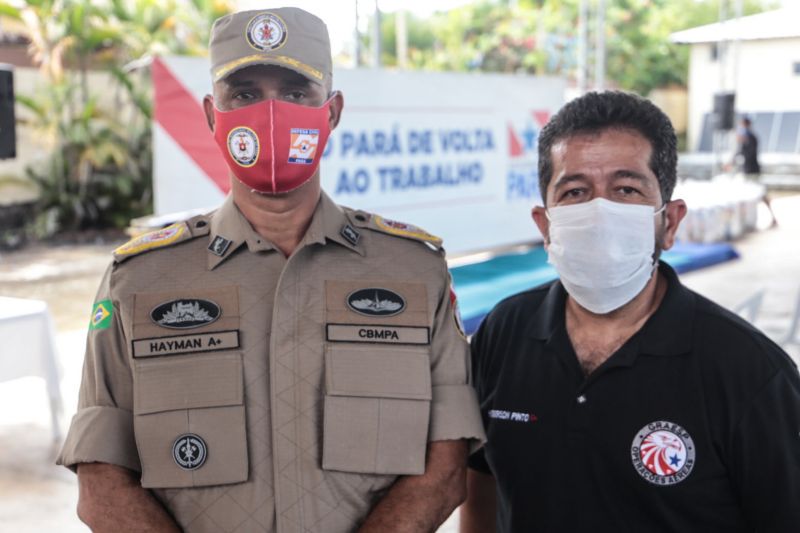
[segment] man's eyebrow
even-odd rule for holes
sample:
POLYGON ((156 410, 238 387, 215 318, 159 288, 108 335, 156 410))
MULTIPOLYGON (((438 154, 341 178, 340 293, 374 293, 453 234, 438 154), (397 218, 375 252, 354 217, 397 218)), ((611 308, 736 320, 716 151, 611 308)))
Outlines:
POLYGON ((639 172, 633 170, 625 169, 621 169, 614 172, 613 178, 616 179, 624 178, 633 179, 646 183, 649 183, 650 181, 647 176, 639 172))
POLYGON ((586 179, 586 175, 579 173, 573 174, 563 176, 557 179, 554 185, 554 188, 558 188, 560 187, 576 181, 581 181, 586 179))
POLYGON ((232 88, 247 87, 251 87, 256 85, 255 81, 251 79, 247 78, 240 79, 226 79, 222 82, 227 86, 232 88))

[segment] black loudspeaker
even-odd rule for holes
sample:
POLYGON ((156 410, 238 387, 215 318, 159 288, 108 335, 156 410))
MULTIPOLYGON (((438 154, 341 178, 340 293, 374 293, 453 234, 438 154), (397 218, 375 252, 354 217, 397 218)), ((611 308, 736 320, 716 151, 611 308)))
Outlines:
POLYGON ((14 85, 13 66, 4 64, 0 64, 0 159, 16 158, 16 131, 14 85))
POLYGON ((735 118, 735 92, 719 92, 714 95, 713 115, 714 117, 714 126, 716 130, 730 130, 734 128, 735 118))

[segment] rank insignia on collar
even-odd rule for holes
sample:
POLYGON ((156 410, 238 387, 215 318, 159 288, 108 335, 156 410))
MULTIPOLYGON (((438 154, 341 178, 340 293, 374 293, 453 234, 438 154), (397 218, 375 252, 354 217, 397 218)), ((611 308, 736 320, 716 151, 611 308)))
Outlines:
POLYGON ((340 233, 348 242, 354 246, 356 246, 360 238, 360 233, 353 228, 350 224, 346 224, 346 225, 342 227, 340 233))
POLYGON ((224 256, 230 246, 232 241, 229 240, 221 236, 216 236, 211 242, 207 249, 217 256, 224 256))

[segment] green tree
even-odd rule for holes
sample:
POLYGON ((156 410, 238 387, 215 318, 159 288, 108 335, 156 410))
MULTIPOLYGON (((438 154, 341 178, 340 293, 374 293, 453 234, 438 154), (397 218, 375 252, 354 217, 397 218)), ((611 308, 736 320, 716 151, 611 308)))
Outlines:
POLYGON ((30 41, 31 58, 39 65, 46 83, 35 95, 17 95, 17 99, 28 111, 27 124, 37 132, 37 139, 50 155, 28 167, 26 173, 41 188, 39 231, 45 235, 64 230, 126 226, 131 218, 152 212, 152 157, 151 136, 152 98, 148 71, 143 67, 152 56, 162 53, 203 55, 213 19, 233 10, 232 2, 224 0, 99 0, 28 0, 20 7, 0 1, 0 16, 19 22, 30 41), (104 72, 113 84, 92 88, 89 79, 92 72, 104 72))
MULTIPOLYGON (((572 77, 576 75, 578 44, 578 15, 580 0, 565 0, 558 2, 542 0, 520 0, 514 3, 507 0, 483 0, 443 13, 437 13, 428 21, 409 21, 409 33, 419 45, 409 49, 411 68, 460 71, 519 72, 534 74, 551 74, 572 77), (428 39, 421 36, 430 31, 428 39)), ((688 73, 688 47, 669 42, 669 34, 680 30, 713 22, 719 17, 719 0, 606 0, 606 71, 608 80, 619 87, 645 94, 655 88, 674 84, 685 85, 688 73)), ((394 18, 389 14, 384 16, 384 64, 394 65, 394 18)), ((776 7, 777 2, 769 0, 744 0, 744 15, 776 7)), ((589 27, 590 45, 597 28, 589 27)), ((597 2, 589 2, 593 9, 597 2)))

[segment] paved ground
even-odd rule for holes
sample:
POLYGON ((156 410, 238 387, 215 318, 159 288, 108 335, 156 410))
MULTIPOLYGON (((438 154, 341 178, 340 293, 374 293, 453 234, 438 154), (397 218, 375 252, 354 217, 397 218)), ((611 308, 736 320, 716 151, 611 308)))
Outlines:
MULTIPOLYGON (((74 475, 52 464, 59 446, 51 440, 47 405, 43 382, 35 377, 0 384, 0 494, 0 530, 18 533, 51 532, 67 533, 88 531, 76 518, 74 512, 77 496, 74 475)), ((58 332, 59 357, 63 368, 62 390, 68 413, 64 421, 64 429, 76 406, 86 322, 96 287, 114 244, 47 248, 33 247, 0 256, 0 295, 42 299, 50 305, 58 332)), ((774 339, 780 341, 786 334, 800 294, 800 194, 773 201, 781 227, 752 234, 736 244, 743 259, 682 276, 687 285, 732 309, 760 290, 764 291, 763 305, 755 323, 774 339)), ((785 346, 795 360, 800 360, 800 343, 785 346)), ((442 531, 455 532, 455 521, 451 520, 442 531)))

